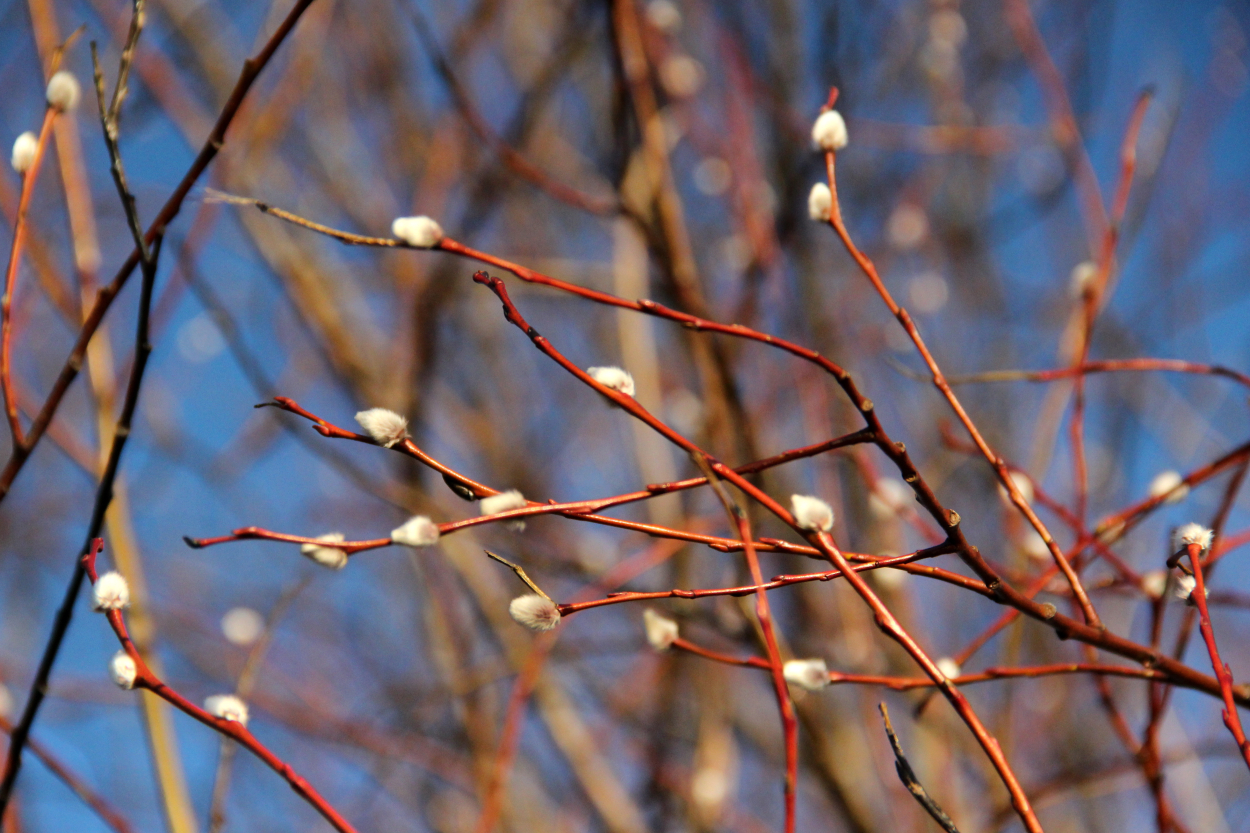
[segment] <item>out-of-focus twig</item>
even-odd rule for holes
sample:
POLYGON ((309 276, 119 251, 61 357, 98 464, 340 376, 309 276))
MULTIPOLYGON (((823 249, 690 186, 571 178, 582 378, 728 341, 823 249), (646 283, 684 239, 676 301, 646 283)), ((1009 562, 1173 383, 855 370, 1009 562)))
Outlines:
MULTIPOLYGON (((266 654, 272 642, 276 626, 298 596, 311 580, 307 576, 284 591, 270 611, 260 635, 249 651, 235 686, 235 695, 246 702, 250 699, 266 654)), ((237 746, 227 737, 222 736, 218 764, 215 772, 209 810, 209 833, 219 833, 226 821, 225 810, 235 753, 237 746)))

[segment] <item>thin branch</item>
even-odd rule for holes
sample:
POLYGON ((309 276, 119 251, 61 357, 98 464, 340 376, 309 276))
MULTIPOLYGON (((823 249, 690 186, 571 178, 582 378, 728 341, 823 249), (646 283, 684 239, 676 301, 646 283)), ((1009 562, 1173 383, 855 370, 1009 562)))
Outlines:
MULTIPOLYGON (((1008 583, 967 540, 959 526, 958 514, 946 508, 913 462, 903 443, 894 441, 879 420, 872 400, 863 394, 850 374, 817 352, 742 325, 717 323, 645 300, 632 301, 563 281, 446 238, 435 248, 504 269, 525 282, 543 285, 604 305, 637 311, 676 322, 690 329, 721 334, 768 344, 815 365, 832 376, 864 419, 876 445, 898 469, 904 481, 914 490, 918 503, 942 527, 955 553, 981 578, 982 593, 1053 629, 1061 638, 1072 638, 1141 663, 1161 668, 1196 689, 1219 695, 1219 682, 1156 650, 1055 611, 1054 606, 1037 602, 1008 583)), ((1164 497, 1153 497, 1101 522, 1096 532, 1128 528, 1150 510, 1163 503, 1164 497)), ((1250 442, 1186 478, 1186 484, 1197 482, 1250 457, 1250 442)), ((329 229, 323 233, 354 244, 405 247, 398 240, 372 238, 329 229)), ((318 428, 324 435, 370 441, 351 432, 334 433, 318 428)), ((279 399, 278 405, 324 426, 324 421, 301 410, 286 408, 279 399)), ((643 525, 631 525, 611 519, 594 518, 596 522, 641 529, 643 525)), ((1237 691, 1237 703, 1250 706, 1250 693, 1237 691)), ((815 547, 787 550, 817 556, 815 547)), ((307 220, 298 224, 311 229, 326 228, 307 220)), ((934 569, 908 565, 908 572, 934 569)), ((243 204, 256 204, 248 198, 240 198, 243 204)), ((451 475, 467 486, 469 480, 451 475)), ((1004 483, 1010 494, 1015 485, 1004 483)), ((431 462, 438 471, 448 473, 431 462)))
POLYGON ((828 185, 832 194, 832 209, 829 222, 848 252, 908 335, 930 371, 933 383, 941 393, 995 472, 1014 505, 1039 534, 1070 585, 1079 603, 1087 626, 1096 630, 1105 630, 1079 578, 1045 526, 1033 511, 1012 480, 1004 462, 985 440, 947 382, 907 311, 896 302, 882 281, 872 261, 858 249, 845 227, 838 198, 835 171, 836 153, 825 153, 828 185))
MULTIPOLYGON (((315 0, 296 0, 295 5, 258 53, 245 62, 236 83, 213 128, 185 175, 156 216, 143 238, 151 245, 178 214, 186 197, 225 143, 225 133, 237 114, 249 90, 303 14, 315 0)), ((110 282, 98 290, 94 302, 84 318, 83 326, 46 399, 23 442, 14 447, 9 459, 0 473, 0 501, 4 498, 50 424, 69 388, 82 366, 89 341, 102 322, 112 303, 140 262, 140 252, 134 249, 110 282)))
POLYGON ((513 571, 516 576, 528 587, 535 593, 549 601, 553 601, 547 593, 529 577, 524 568, 505 558, 489 550, 484 550, 485 554, 492 559, 506 566, 513 571))
POLYGON ((1201 555, 1203 547, 1197 543, 1190 543, 1186 549, 1195 584, 1190 596, 1198 611, 1200 628, 1216 676, 1219 682, 1224 704, 1222 715, 1225 725, 1233 736, 1244 761, 1250 768, 1250 744, 1247 740, 1233 696, 1233 678, 1229 666, 1222 660, 1218 650, 1206 600, 1206 588, 1201 555))
POLYGON ((878 707, 882 716, 885 730, 894 754, 896 771, 903 784, 925 811, 948 833, 960 833, 954 823, 922 786, 905 756, 900 743, 893 730, 886 705, 882 701, 878 707))
MULTIPOLYGON (((187 194, 224 143, 225 133, 252 84, 313 0, 299 0, 258 54, 245 62, 237 83, 204 147, 143 238, 151 248, 143 260, 143 282, 136 332, 136 350, 123 405, 112 440, 108 459, 102 472, 82 553, 97 539, 112 497, 113 484, 128 436, 150 350, 148 328, 155 269, 166 226, 176 216, 187 194)), ((98 291, 96 303, 87 317, 71 354, 24 442, 15 445, 0 478, 0 501, 7 494, 12 483, 47 428, 69 386, 81 367, 88 343, 120 289, 141 260, 140 249, 135 249, 109 285, 98 291)), ((0 820, 7 808, 21 765, 21 754, 47 690, 51 672, 72 619, 74 605, 85 574, 82 560, 77 560, 54 621, 21 716, 13 731, 0 788, 0 820)))
MULTIPOLYGON (((95 813, 106 825, 117 833, 133 833, 132 826, 109 801, 89 786, 86 782, 39 742, 32 738, 27 741, 28 750, 39 760, 95 813)), ((14 727, 7 719, 0 717, 0 731, 10 735, 14 727)))
POLYGON ((30 166, 22 176, 22 185, 17 214, 15 219, 13 239, 6 274, 3 296, 0 301, 0 389, 3 393, 5 411, 14 448, 19 447, 24 441, 11 377, 12 351, 12 316, 11 309, 21 254, 27 231, 26 219, 32 194, 40 172, 45 151, 58 110, 51 106, 47 106, 37 142, 35 156, 30 166))
POLYGON ((794 706, 784 674, 784 668, 770 606, 757 555, 752 542, 753 535, 747 513, 721 484, 707 457, 701 451, 694 451, 690 456, 702 471, 744 544, 744 553, 750 575, 754 582, 755 610, 768 657, 769 669, 782 726, 785 761, 784 798, 784 833, 794 833, 796 821, 796 797, 798 773, 798 729, 794 706))
MULTIPOLYGON (((235 685, 235 695, 246 702, 250 697, 265 656, 271 644, 277 624, 311 579, 306 576, 283 592, 269 613, 262 632, 250 650, 235 685)), ((209 833, 218 833, 225 824, 225 806, 228 794, 233 762, 237 746, 227 737, 222 737, 218 765, 215 772, 209 810, 209 833)))
MULTIPOLYGON (((1039 370, 994 370, 946 377, 947 383, 953 386, 968 384, 1005 382, 1052 382, 1089 374, 1123 372, 1173 372, 1189 374, 1216 376, 1229 379, 1250 389, 1250 376, 1227 367, 1173 359, 1141 358, 1088 361, 1068 367, 1039 370)), ((907 377, 919 381, 930 381, 930 377, 912 370, 891 357, 889 362, 907 377)))
MULTIPOLYGON (((748 495, 818 548, 832 564, 842 572, 855 591, 872 608, 877 626, 904 649, 936 683, 982 747, 1011 795, 1013 803, 1030 833, 1042 833, 1030 803, 996 739, 984 725, 964 696, 949 681, 929 656, 902 626, 888 608, 856 572, 827 532, 802 530, 790 512, 761 490, 658 419, 629 396, 603 385, 573 363, 527 322, 510 299, 503 281, 480 271, 474 275, 474 281, 488 287, 502 302, 505 319, 523 332, 535 347, 581 381, 616 404, 688 453, 702 455, 714 472, 748 495)), ((953 512, 947 523, 950 528, 958 528, 958 515, 953 512)), ((763 584, 757 577, 755 584, 763 584)))
MULTIPOLYGON (((354 828, 301 776, 287 763, 278 757, 251 734, 241 722, 215 716, 192 703, 157 677, 146 664, 130 637, 120 610, 112 609, 103 612, 127 655, 134 661, 136 668, 135 688, 147 689, 168 702, 176 708, 224 736, 236 741, 282 777, 296 793, 306 800, 340 833, 356 833, 354 828)), ((103 539, 95 538, 80 561, 85 574, 94 585, 97 579, 96 560, 103 547, 103 539)))

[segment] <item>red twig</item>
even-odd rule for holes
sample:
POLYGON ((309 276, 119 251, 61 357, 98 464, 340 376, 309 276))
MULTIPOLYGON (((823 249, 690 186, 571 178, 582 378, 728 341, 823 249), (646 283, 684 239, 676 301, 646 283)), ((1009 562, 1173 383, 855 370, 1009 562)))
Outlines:
MULTIPOLYGON (((783 507, 740 475, 708 455, 704 451, 657 419, 632 398, 602 385, 570 361, 529 325, 509 298, 503 281, 478 271, 473 280, 490 288, 503 303, 505 318, 525 333, 535 347, 584 383, 608 398, 688 453, 702 456, 714 472, 741 490, 808 539, 844 574, 855 590, 873 610, 878 627, 901 645, 937 684, 983 748, 1009 791, 1013 804, 1031 833, 1040 833, 1041 828, 1026 796, 995 738, 984 726, 966 699, 947 679, 941 671, 851 566, 828 533, 806 531, 798 527, 794 517, 783 507)), ((957 526, 958 516, 953 514, 947 521, 949 529, 957 526)))
MULTIPOLYGON (((659 591, 626 591, 610 593, 604 598, 560 604, 559 608, 563 617, 582 611, 616 604, 672 598, 690 599, 723 596, 738 597, 750 595, 758 592, 802 583, 831 581, 843 577, 840 569, 815 573, 776 576, 769 581, 744 586, 690 590, 677 588, 659 591)), ((906 555, 882 559, 875 562, 857 565, 851 568, 856 572, 862 572, 881 568, 898 567, 925 556, 926 549, 906 555)))
MULTIPOLYGON (((1099 309, 1105 304, 1119 236, 1120 225, 1126 208, 1136 164, 1136 145, 1139 131, 1152 95, 1148 92, 1139 96, 1130 120, 1121 148, 1122 165, 1116 192, 1098 257, 1096 283, 1084 291, 1082 297, 1082 322, 1079 347, 1073 364, 1079 367, 1086 363, 1092 343, 1093 329, 1099 309)), ((1070 422, 1075 488, 1075 514, 1081 525, 1085 524, 1088 499, 1088 476, 1084 434, 1085 394, 1085 374, 1077 374, 1073 388, 1073 412, 1070 422)))
MULTIPOLYGON (((724 325, 670 309, 646 300, 632 301, 568 283, 471 248, 445 237, 436 249, 499 266, 527 282, 541 284, 597 303, 636 311, 673 321, 690 328, 769 344, 817 366, 833 377, 863 418, 879 449, 888 457, 914 491, 918 502, 941 527, 955 551, 983 583, 980 592, 1054 629, 1062 638, 1072 638, 1127 658, 1162 669, 1196 689, 1218 696, 1218 682, 1153 648, 1125 639, 1099 626, 1092 626, 1055 611, 1054 606, 1038 603, 1009 584, 966 539, 959 527, 958 515, 943 505, 909 456, 904 445, 892 439, 876 415, 873 402, 861 392, 849 373, 816 352, 741 325, 724 325)), ((233 202, 251 205, 288 221, 351 245, 406 248, 399 240, 351 234, 333 229, 247 198, 229 198, 233 202)), ((1131 525, 1165 499, 1158 496, 1106 519, 1099 525, 1098 532, 1131 525)), ((1187 486, 1205 479, 1250 456, 1250 442, 1185 478, 1187 486)), ((594 517, 594 521, 649 532, 645 525, 594 517)), ((936 568, 908 564, 901 569, 933 575, 936 568)), ((1250 697, 1236 695, 1239 703, 1250 704, 1250 697)), ((815 548, 795 549, 790 551, 814 554, 815 548)), ((965 578, 966 586, 976 584, 965 578)), ((342 435, 356 438, 350 431, 342 435)))
POLYGON ((1219 682, 1224 704, 1222 715, 1225 725, 1233 736, 1240 752, 1248 767, 1250 767, 1250 744, 1247 740, 1233 696, 1233 679, 1230 668, 1221 658, 1218 650, 1205 596, 1206 591, 1201 554, 1203 549, 1200 544, 1192 543, 1187 546, 1187 554, 1192 568, 1195 586, 1190 596, 1198 610, 1200 630, 1207 648, 1216 677, 1219 682))
POLYGON ((555 642, 556 634, 541 634, 534 642, 525 664, 513 685, 506 710, 498 748, 494 757, 492 770, 476 828, 476 833, 490 833, 495 827, 502 809, 503 797, 509 773, 519 745, 520 732, 527 702, 535 686, 546 659, 555 642))
MULTIPOLYGON (((1109 533, 1115 530, 1119 530, 1115 537, 1120 537, 1166 501, 1168 494, 1149 497, 1101 520, 1095 531, 1101 533, 1109 533)), ((1206 465, 1194 470, 1182 478, 1181 485, 1193 487, 1206 481, 1226 470, 1250 459, 1250 442, 1246 442, 1206 465)))
MULTIPOLYGON (((1031 678, 1089 673, 1149 680, 1166 680, 1166 675, 1156 670, 1129 666, 1092 662, 1088 663, 1057 663, 1035 666, 1011 667, 989 667, 980 672, 949 678, 950 682, 957 685, 973 684, 1008 679, 1031 678)), ((897 691, 903 691, 935 687, 935 681, 928 677, 904 677, 884 675, 852 674, 829 671, 830 684, 867 685, 878 685, 897 691)), ((752 667, 766 670, 770 667, 768 661, 757 657, 740 658, 710 650, 678 636, 672 643, 672 647, 725 664, 752 667)))
POLYGON ((798 772, 798 727, 793 703, 790 697, 770 606, 757 555, 752 540, 751 525, 746 513, 715 479, 708 460, 700 454, 694 458, 707 475, 708 481, 723 505, 744 544, 744 553, 750 575, 755 585, 756 613, 768 657, 769 668, 782 724, 785 761, 784 800, 784 833, 794 833, 796 821, 796 795, 798 772))
MULTIPOLYGON (((245 62, 234 87, 212 130, 183 178, 152 221, 143 238, 150 246, 179 213, 186 197, 225 143, 225 135, 255 81, 304 13, 315 0, 296 0, 293 7, 259 51, 245 62)), ((4 498, 50 424, 70 386, 83 365, 88 343, 101 324, 112 303, 140 263, 140 253, 136 247, 129 255, 111 281, 97 291, 94 303, 84 317, 83 325, 72 348, 23 442, 15 445, 0 475, 0 501, 4 498)))
MULTIPOLYGON (((223 735, 231 738, 247 749, 284 779, 296 793, 306 800, 340 833, 355 833, 355 829, 301 776, 287 763, 274 754, 250 733, 242 723, 215 716, 192 703, 157 677, 146 664, 129 636, 121 610, 106 610, 104 614, 126 653, 134 662, 137 670, 134 687, 147 689, 181 711, 223 735)), ((97 579, 96 560, 103 547, 103 539, 96 538, 82 560, 89 580, 94 584, 97 579)))
POLYGON ((1119 372, 1155 372, 1159 371, 1218 376, 1232 380, 1245 387, 1250 387, 1250 376, 1227 367, 1173 359, 1140 358, 1088 361, 1068 367, 1032 371, 1022 370, 998 370, 947 377, 948 384, 954 385, 980 383, 1021 381, 1030 382, 1050 382, 1089 374, 1119 372))
POLYGON ((945 379, 942 372, 916 328, 908 312, 897 304, 880 278, 872 261, 860 251, 851 238, 844 224, 837 194, 834 153, 830 152, 826 154, 827 179, 832 195, 832 209, 829 222, 849 253, 906 332, 920 354, 930 373, 934 384, 946 400, 980 451, 993 468, 1012 502, 1043 539, 1056 563, 1064 574, 1082 610, 1086 624, 1095 629, 1102 630, 1101 622, 1079 578, 1045 526, 1024 499, 1012 480, 1006 464, 987 443, 945 379))
POLYGON ((27 232, 26 220, 32 195, 41 167, 47 144, 58 110, 52 106, 47 106, 37 142, 34 158, 29 167, 22 177, 22 185, 14 227, 13 239, 6 273, 3 296, 0 301, 0 383, 6 415, 14 448, 23 443, 23 434, 18 416, 18 407, 12 384, 12 315, 11 310, 17 274, 21 260, 21 252, 27 232))

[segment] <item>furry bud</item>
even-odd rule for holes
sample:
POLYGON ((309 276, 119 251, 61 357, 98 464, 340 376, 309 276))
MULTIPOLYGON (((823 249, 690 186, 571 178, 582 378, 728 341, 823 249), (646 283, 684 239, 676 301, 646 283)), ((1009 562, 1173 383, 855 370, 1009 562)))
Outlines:
POLYGON ((810 659, 796 659, 785 662, 783 666, 783 675, 787 682, 810 691, 818 690, 829 685, 831 681, 825 661, 819 657, 810 659))
POLYGON ((427 547, 437 543, 440 534, 438 525, 425 516, 414 516, 402 525, 391 532, 391 538, 394 543, 411 547, 427 547))
POLYGON ((813 220, 819 222, 829 222, 832 216, 833 201, 832 192, 827 184, 819 182, 812 186, 808 198, 809 217, 813 220))
POLYGON ((230 694, 210 695, 204 702, 204 709, 215 717, 240 723, 245 727, 249 718, 248 706, 239 698, 230 694))
POLYGON ((827 532, 832 529, 834 522, 834 513, 829 504, 816 497, 793 494, 791 498, 792 511, 797 525, 802 529, 827 532))
POLYGON ((75 109, 81 97, 81 91, 79 83, 73 74, 64 70, 56 72, 50 79, 46 89, 46 96, 48 104, 60 111, 65 112, 75 109))
POLYGON ((481 499, 480 504, 481 515, 492 515, 525 507, 527 502, 523 495, 519 490, 514 489, 481 499))
POLYGON ((1168 579, 1168 575, 1166 571, 1162 570, 1153 570, 1142 575, 1140 585, 1143 592, 1147 595, 1155 599, 1161 598, 1166 590, 1168 579))
POLYGON ((1174 552, 1185 548, 1192 544, 1197 544, 1203 552, 1209 549, 1213 538, 1213 531, 1196 523, 1189 523, 1177 529, 1174 534, 1174 552))
POLYGON ((109 571, 99 576, 93 587, 93 606, 96 611, 118 610, 127 607, 130 603, 130 593, 128 584, 123 576, 115 571, 109 571))
POLYGON ((11 164, 15 172, 22 174, 26 173, 32 166, 37 154, 38 140, 35 133, 28 131, 19 135, 12 146, 11 164))
POLYGON ((835 110, 829 110, 822 113, 814 122, 812 130, 812 138, 813 144, 817 149, 827 152, 837 151, 847 146, 849 139, 846 124, 840 113, 835 110))
POLYGON ((121 688, 127 690, 133 689, 137 674, 137 667, 135 661, 123 650, 116 653, 111 659, 109 665, 109 671, 113 682, 121 688))
POLYGON ((406 418, 394 412, 384 408, 373 408, 356 413, 355 419, 365 431, 378 445, 389 448, 409 437, 407 428, 409 423, 406 418))
POLYGON ((1183 502, 1189 494, 1190 490, 1189 486, 1183 482, 1182 474, 1173 470, 1169 470, 1160 473, 1152 480, 1149 486, 1149 493, 1152 498, 1163 498, 1163 503, 1174 504, 1183 502))
POLYGON ((536 594, 529 594, 512 599, 509 608, 509 613, 515 621, 529 629, 537 631, 548 631, 556 627, 561 619, 560 611, 554 602, 544 596, 536 594))
POLYGON ((433 248, 441 242, 444 236, 441 226, 434 220, 427 216, 417 216, 413 217, 401 217, 394 220, 392 226, 392 233, 394 237, 413 247, 420 248, 433 248))
POLYGON ((319 536, 315 539, 323 544, 307 543, 301 544, 301 553, 317 563, 332 569, 339 570, 346 566, 348 559, 348 555, 345 550, 324 544, 340 543, 345 540, 344 534, 337 532, 331 532, 319 536))
POLYGON ((618 367, 610 366, 608 367, 591 367, 587 369, 587 374, 597 382, 606 387, 631 397, 635 396, 635 384, 631 374, 618 367))
POLYGON ((651 647, 657 651, 665 651, 669 649, 679 634, 678 623, 651 609, 646 609, 643 615, 646 637, 651 647))

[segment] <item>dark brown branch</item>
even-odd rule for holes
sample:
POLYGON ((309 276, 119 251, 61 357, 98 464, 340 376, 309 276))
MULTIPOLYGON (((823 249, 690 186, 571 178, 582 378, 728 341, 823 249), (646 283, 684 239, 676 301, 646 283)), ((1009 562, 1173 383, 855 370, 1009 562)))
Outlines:
POLYGON ((960 833, 950 817, 941 808, 920 783, 907 759, 893 730, 885 702, 880 702, 879 707, 884 723, 884 727, 895 757, 895 766, 900 780, 921 806, 947 833, 960 833))

